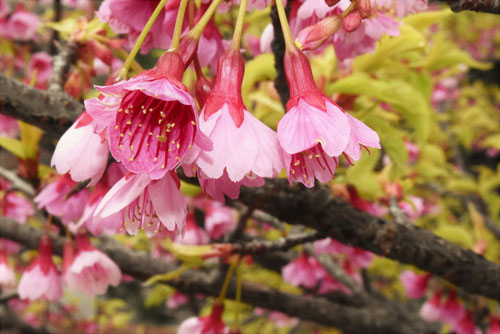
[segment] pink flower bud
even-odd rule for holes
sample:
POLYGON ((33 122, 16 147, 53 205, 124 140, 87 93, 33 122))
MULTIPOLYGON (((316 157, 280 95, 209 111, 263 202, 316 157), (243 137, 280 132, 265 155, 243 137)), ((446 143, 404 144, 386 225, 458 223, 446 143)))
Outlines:
POLYGON ((361 22, 361 17, 360 12, 356 10, 348 14, 344 19, 342 25, 345 31, 348 32, 352 32, 354 31, 360 26, 361 22))
POLYGON ((329 7, 333 7, 334 6, 339 2, 341 1, 339 0, 325 0, 325 2, 329 7))
POLYGON ((371 4, 370 0, 359 0, 358 5, 358 10, 362 19, 364 19, 368 18, 371 14, 371 4))
POLYGON ((313 25, 309 26, 304 29, 298 34, 297 39, 302 45, 302 50, 314 50, 320 46, 339 29, 342 23, 342 18, 338 15, 332 15, 334 16, 329 16, 317 23, 313 25))

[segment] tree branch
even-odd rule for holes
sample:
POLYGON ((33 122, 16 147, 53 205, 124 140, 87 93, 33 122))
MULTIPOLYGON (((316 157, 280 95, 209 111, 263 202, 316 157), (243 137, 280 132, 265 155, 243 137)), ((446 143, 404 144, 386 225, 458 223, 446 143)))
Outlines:
POLYGON ((0 72, 0 113, 16 118, 41 128, 48 134, 58 137, 62 135, 71 124, 83 111, 83 105, 65 94, 39 90, 28 86, 14 79, 8 77, 0 72))
POLYGON ((62 91, 65 83, 68 72, 71 66, 76 60, 76 53, 78 45, 76 41, 69 41, 58 45, 58 54, 53 57, 53 67, 52 74, 49 80, 48 91, 62 91))
MULTIPOLYGON (((375 307, 356 308, 337 304, 320 297, 310 297, 290 294, 259 284, 248 282, 242 282, 242 299, 245 303, 285 313, 292 317, 296 317, 328 326, 333 326, 350 333, 394 333, 403 334, 426 333, 438 333, 437 329, 415 315, 379 305, 375 307)), ((116 262, 123 272, 145 281, 152 276, 166 273, 176 268, 161 259, 154 259, 145 253, 131 250, 109 237, 104 237, 96 246, 116 262)), ((206 272, 188 270, 178 278, 167 283, 173 287, 186 294, 202 293, 208 296, 218 296, 223 282, 224 274, 217 270, 206 272)), ((19 223, 4 217, 0 217, 0 236, 21 243, 29 248, 36 249, 43 232, 28 225, 19 223)), ((62 255, 63 237, 52 235, 54 254, 62 255)), ((236 284, 233 279, 228 290, 227 298, 235 298, 236 284)))
POLYGON ((479 12, 483 12, 495 14, 500 14, 500 0, 440 0, 440 1, 448 3, 451 9, 455 12, 459 12, 465 10, 467 10, 479 12))

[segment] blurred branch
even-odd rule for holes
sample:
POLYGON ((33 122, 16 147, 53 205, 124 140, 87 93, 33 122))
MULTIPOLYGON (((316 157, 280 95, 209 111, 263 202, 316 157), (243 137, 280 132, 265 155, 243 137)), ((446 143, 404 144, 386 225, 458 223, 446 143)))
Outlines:
POLYGON ((450 8, 455 12, 459 12, 465 10, 467 10, 479 12, 483 12, 495 14, 500 14, 500 0, 440 0, 441 2, 445 2, 449 4, 450 8))
POLYGON ((51 76, 49 80, 48 90, 57 92, 58 91, 64 91, 64 87, 66 80, 67 75, 70 68, 72 64, 76 61, 77 51, 78 45, 76 41, 68 41, 57 45, 58 53, 53 58, 53 68, 51 76))
POLYGON ((35 190, 30 184, 19 177, 15 172, 11 171, 8 170, 0 166, 0 176, 3 177, 9 181, 12 185, 12 190, 18 190, 28 195, 33 196, 35 195, 35 190))
POLYGON ((255 239, 251 241, 247 242, 237 243, 233 245, 233 251, 237 253, 246 254, 264 252, 281 251, 285 251, 299 245, 313 241, 317 240, 324 237, 317 230, 312 232, 307 232, 296 234, 289 235, 284 238, 282 237, 272 241, 255 239))
MULTIPOLYGON (((360 308, 356 308, 337 304, 321 297, 311 297, 286 293, 261 284, 249 282, 242 282, 242 301, 252 305, 282 312, 288 315, 328 326, 333 326, 347 332, 354 333, 391 333, 396 332, 400 334, 429 333, 438 333, 435 326, 427 323, 415 314, 399 311, 384 304, 360 308)), ((166 273, 176 268, 162 259, 154 259, 144 252, 133 251, 109 237, 100 237, 101 242, 95 245, 114 260, 124 273, 131 275, 140 280, 146 280, 152 276, 166 273)), ((208 296, 218 296, 225 274, 216 268, 210 272, 189 270, 184 273, 179 277, 167 283, 184 294, 192 294, 201 293, 208 296)), ((36 249, 43 232, 25 224, 20 224, 8 218, 0 217, 0 234, 5 238, 21 243, 30 248, 36 249)), ((52 235, 54 253, 61 255, 64 238, 52 235)), ((228 291, 227 298, 235 298, 236 288, 236 282, 232 279, 228 291)))

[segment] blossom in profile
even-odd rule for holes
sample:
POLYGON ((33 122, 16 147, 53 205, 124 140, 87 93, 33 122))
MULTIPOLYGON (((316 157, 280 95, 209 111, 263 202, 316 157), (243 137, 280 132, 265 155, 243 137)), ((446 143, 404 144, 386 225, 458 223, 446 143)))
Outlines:
POLYGON ((301 285, 307 288, 314 288, 319 281, 327 276, 326 272, 319 262, 314 258, 304 253, 299 257, 282 268, 282 274, 283 280, 289 283, 297 286, 301 285))
POLYGON ((202 245, 210 243, 210 238, 207 232, 198 226, 195 219, 194 213, 189 213, 187 216, 185 232, 182 236, 177 234, 174 239, 175 242, 185 245, 202 245))
POLYGON ((8 137, 11 138, 16 137, 19 132, 19 128, 18 123, 16 119, 2 114, 0 114, 0 136, 4 137, 8 137))
POLYGON ((285 52, 284 63, 285 71, 290 89, 290 98, 286 106, 287 112, 278 125, 278 137, 280 144, 285 152, 285 166, 287 170, 290 182, 297 181, 302 183, 307 187, 313 187, 315 178, 322 182, 329 182, 333 177, 338 161, 338 157, 342 154, 355 161, 361 157, 361 147, 367 146, 380 148, 378 135, 365 124, 346 113, 316 87, 308 59, 300 50, 290 48, 285 52))
POLYGON ((224 309, 224 305, 216 303, 212 307, 212 311, 208 316, 198 317, 192 317, 185 320, 181 323, 177 330, 177 334, 206 334, 210 333, 219 334, 229 334, 229 329, 225 325, 222 320, 222 314, 224 309))
POLYGON ((175 173, 172 171, 159 180, 153 180, 146 174, 128 174, 117 182, 106 194, 100 202, 95 211, 94 216, 94 222, 97 223, 102 219, 110 216, 119 213, 122 218, 122 224, 126 231, 131 234, 136 234, 143 229, 148 236, 152 236, 160 232, 165 228, 169 231, 175 231, 182 234, 185 229, 187 209, 185 200, 180 190, 180 181, 175 173))
POLYGON ((439 290, 429 299, 421 306, 419 313, 420 317, 424 319, 429 322, 435 322, 441 319, 441 315, 442 303, 441 299, 442 297, 442 292, 443 291, 439 290))
POLYGON ((130 172, 148 174, 154 179, 159 179, 178 166, 183 158, 196 142, 197 147, 203 150, 211 148, 210 142, 198 131, 198 115, 194 100, 181 81, 185 66, 179 53, 167 51, 159 60, 156 67, 126 81, 122 81, 110 86, 95 86, 103 94, 105 98, 87 100, 85 104, 87 112, 93 117, 97 124, 97 130, 106 129, 106 135, 111 153, 117 162, 121 162, 130 172))
POLYGON ((218 240, 235 228, 237 223, 234 210, 231 208, 222 204, 222 203, 215 201, 210 201, 204 206, 205 212, 205 228, 210 235, 214 240, 218 240))
POLYGON ((108 145, 103 134, 95 134, 92 124, 93 119, 87 112, 83 112, 68 130, 64 134, 59 140, 52 156, 51 165, 54 166, 59 174, 64 174, 69 173, 73 181, 80 182, 91 179, 90 185, 95 185, 101 178, 106 168, 109 155, 108 145))
POLYGON ((209 137, 213 144, 213 150, 200 152, 196 164, 208 178, 219 179, 227 172, 228 179, 234 183, 242 181, 245 177, 252 178, 257 177, 273 178, 280 172, 283 167, 281 152, 275 132, 252 115, 244 105, 241 94, 241 87, 244 71, 244 61, 240 51, 230 47, 219 60, 216 81, 200 115, 200 130, 209 137))
POLYGON ((21 299, 37 300, 42 299, 53 301, 59 300, 62 295, 62 291, 61 278, 57 269, 51 258, 52 252, 52 244, 50 238, 47 236, 43 236, 39 242, 39 252, 36 258, 24 272, 18 286, 18 293, 21 299))
POLYGON ((32 55, 29 66, 29 80, 34 77, 36 72, 36 81, 40 88, 45 88, 52 73, 52 58, 48 53, 44 52, 37 52, 32 55))
POLYGON ((117 286, 121 280, 121 272, 116 263, 111 260, 108 256, 94 247, 91 243, 87 234, 82 233, 76 236, 77 253, 72 262, 67 269, 64 278, 66 283, 71 290, 78 290, 87 295, 105 294, 109 286, 117 286))

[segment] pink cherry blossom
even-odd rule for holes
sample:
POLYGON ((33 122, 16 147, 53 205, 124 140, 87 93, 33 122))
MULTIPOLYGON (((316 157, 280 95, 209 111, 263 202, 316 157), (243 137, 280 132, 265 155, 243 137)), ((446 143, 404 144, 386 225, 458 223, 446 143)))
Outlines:
POLYGON ((424 214, 424 210, 425 208, 423 199, 415 196, 408 196, 408 201, 399 201, 398 205, 407 215, 410 220, 413 221, 420 217, 424 214))
POLYGON ((410 270, 405 270, 407 271, 402 272, 399 277, 401 282, 405 288, 406 294, 409 298, 413 298, 417 299, 422 297, 426 294, 428 287, 428 282, 431 276, 430 274, 424 274, 420 275, 410 270))
POLYGON ((335 34, 333 39, 336 57, 341 61, 344 61, 366 53, 372 52, 375 48, 376 43, 382 35, 386 34, 390 36, 399 36, 399 22, 395 21, 392 17, 378 13, 378 14, 362 21, 360 27, 353 32, 349 33, 342 28, 335 34))
MULTIPOLYGON (((128 38, 126 47, 130 49, 146 24, 154 10, 160 1, 158 0, 133 0, 129 1, 117 0, 104 0, 96 14, 99 19, 104 22, 108 22, 112 30, 118 34, 126 34, 128 38)), ((178 0, 169 0, 166 4, 159 16, 153 25, 141 49, 145 55, 152 48, 157 48, 168 49, 172 38, 177 11, 180 1, 178 0)))
POLYGON ((319 281, 327 276, 326 272, 319 262, 315 259, 304 253, 299 257, 282 268, 282 274, 283 280, 289 283, 297 286, 301 285, 307 288, 314 288, 319 281))
POLYGON ((500 334, 500 317, 498 314, 494 314, 490 316, 490 322, 489 327, 486 333, 487 334, 500 334))
POLYGON ((16 119, 11 117, 0 114, 0 136, 12 138, 17 136, 19 129, 18 123, 16 119))
POLYGON ((37 300, 43 298, 51 301, 55 301, 60 299, 62 295, 62 291, 61 278, 57 269, 51 258, 52 252, 52 246, 50 238, 48 236, 44 236, 40 239, 39 246, 39 253, 37 257, 25 271, 22 276, 18 286, 18 293, 21 299, 37 300))
POLYGON ((44 208, 52 215, 61 217, 61 220, 65 225, 80 218, 83 213, 89 194, 88 189, 83 189, 68 197, 67 196, 77 184, 72 180, 68 174, 66 174, 58 177, 57 181, 50 183, 33 199, 40 209, 44 208))
POLYGON ((10 11, 10 9, 9 4, 7 0, 0 0, 0 20, 6 18, 10 11))
POLYGON ((350 156, 354 160, 358 160, 361 153, 360 146, 380 147, 377 134, 361 122, 346 113, 317 88, 313 78, 311 68, 307 58, 300 50, 286 50, 284 61, 285 71, 290 89, 290 99, 286 106, 287 112, 278 125, 278 138, 285 153, 285 162, 290 182, 296 180, 308 187, 313 187, 315 178, 322 182, 327 182, 331 180, 338 162, 338 156, 344 153, 350 156))
POLYGON ((448 323, 453 324, 460 320, 465 314, 465 309, 460 303, 458 299, 454 290, 451 290, 448 295, 441 307, 441 320, 448 323))
POLYGON ((88 113, 96 120, 97 126, 96 131, 106 128, 110 150, 114 158, 133 173, 149 173, 153 179, 160 179, 169 171, 175 169, 186 154, 193 146, 196 140, 197 147, 204 149, 210 149, 210 143, 198 130, 198 116, 194 101, 181 81, 185 67, 182 60, 178 54, 173 52, 166 52, 159 60, 156 68, 145 72, 129 80, 120 82, 114 85, 95 87, 108 98, 87 100, 85 104, 88 113))
MULTIPOLYGON (((217 65, 217 61, 224 52, 227 46, 225 44, 221 33, 213 18, 209 22, 204 29, 199 41, 197 52, 201 67, 208 65, 215 69, 217 65)), ((200 19, 202 15, 208 6, 209 5, 204 5, 198 12, 196 19, 196 23, 200 19)))
POLYGON ((185 295, 177 291, 176 291, 167 299, 166 306, 171 309, 176 308, 188 302, 189 300, 188 296, 185 295))
POLYGON ((0 244, 0 288, 4 289, 8 289, 13 288, 16 286, 16 279, 14 271, 11 269, 7 261, 7 256, 2 244, 0 244))
POLYGON ((241 95, 241 87, 244 70, 244 62, 240 51, 229 48, 219 60, 216 82, 200 115, 200 130, 209 137, 213 144, 213 150, 200 153, 196 163, 206 176, 216 179, 221 178, 226 170, 230 181, 235 182, 241 181, 247 176, 251 178, 255 176, 271 178, 276 176, 283 167, 281 152, 275 132, 257 119, 245 108, 241 95))
POLYGON ((175 242, 180 244, 187 245, 202 245, 210 243, 210 238, 207 232, 197 226, 197 224, 195 220, 194 213, 187 214, 186 226, 184 235, 177 235, 174 239, 175 242))
POLYGON ((200 185, 203 191, 214 199, 222 203, 225 202, 225 195, 232 199, 237 199, 239 195, 241 186, 252 187, 259 187, 264 185, 265 181, 263 178, 254 175, 251 179, 249 176, 245 176, 241 181, 235 182, 231 181, 226 170, 221 177, 216 179, 207 177, 198 167, 198 172, 197 172, 200 185))
POLYGON ((462 317, 461 319, 457 319, 457 321, 453 324, 452 328, 454 333, 459 334, 481 334, 483 333, 480 329, 475 326, 474 320, 473 313, 469 311, 467 311, 462 317))
POLYGON ((92 5, 90 1, 91 0, 62 0, 62 4, 69 7, 76 9, 87 11, 92 9, 92 5))
POLYGON ((22 9, 18 9, 11 15, 8 21, 7 32, 9 37, 15 40, 28 41, 34 38, 39 25, 39 19, 37 15, 33 13, 27 12, 22 9))
POLYGON ((78 252, 73 261, 66 271, 65 282, 71 290, 78 290, 87 295, 91 295, 104 294, 110 285, 117 286, 121 280, 121 272, 118 266, 105 254, 94 248, 86 234, 79 234, 76 238, 78 252))
POLYGON ((30 80, 34 76, 36 71, 37 84, 46 84, 48 81, 52 73, 52 59, 50 55, 45 52, 38 52, 33 54, 29 66, 29 74, 30 80))
POLYGON ((109 154, 108 144, 103 136, 95 133, 92 124, 93 119, 87 112, 83 112, 79 117, 60 139, 53 154, 51 165, 56 167, 57 172, 60 174, 70 173, 72 180, 79 182, 91 179, 90 185, 95 185, 102 176, 106 168, 109 154))
POLYGON ((214 240, 218 240, 235 228, 237 223, 235 213, 233 209, 220 203, 216 201, 210 201, 204 206, 205 212, 205 228, 210 235, 214 240))
POLYGON ((0 178, 0 211, 4 217, 10 218, 14 220, 19 223, 25 223, 29 217, 35 213, 33 206, 29 200, 22 196, 18 193, 10 190, 11 187, 9 183, 0 178))
POLYGON ((171 231, 184 232, 185 226, 187 209, 185 200, 180 190, 180 181, 175 173, 169 173, 161 179, 157 180, 153 180, 146 174, 130 174, 124 177, 115 184, 102 199, 94 213, 94 220, 96 223, 100 220, 119 212, 122 217, 123 227, 131 234, 137 234, 140 229, 143 229, 147 235, 152 236, 161 231, 162 226, 171 231))
POLYGON ((192 317, 185 320, 181 323, 177 331, 177 334, 228 334, 229 330, 224 324, 222 320, 223 304, 214 304, 211 311, 210 315, 202 317, 192 317))

